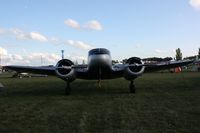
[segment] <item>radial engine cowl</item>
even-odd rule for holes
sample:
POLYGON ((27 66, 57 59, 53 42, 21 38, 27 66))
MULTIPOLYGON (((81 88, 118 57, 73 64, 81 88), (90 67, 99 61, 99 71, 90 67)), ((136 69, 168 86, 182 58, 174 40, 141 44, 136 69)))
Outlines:
POLYGON ((66 59, 63 59, 59 61, 56 65, 56 69, 55 71, 58 76, 59 77, 63 79, 69 80, 70 81, 75 79, 75 72, 73 68, 71 67, 75 64, 70 60, 66 59))
POLYGON ((134 66, 130 66, 125 69, 125 78, 129 80, 136 78, 141 75, 142 75, 145 69, 145 66, 136 66, 142 64, 143 64, 143 62, 140 58, 136 57, 132 57, 130 58, 126 61, 127 66, 128 65, 136 65, 134 66))

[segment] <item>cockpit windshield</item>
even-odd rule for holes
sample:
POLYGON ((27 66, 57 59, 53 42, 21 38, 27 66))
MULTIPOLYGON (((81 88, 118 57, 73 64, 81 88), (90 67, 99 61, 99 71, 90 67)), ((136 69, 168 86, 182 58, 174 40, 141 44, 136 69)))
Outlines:
POLYGON ((98 49, 93 49, 89 51, 89 56, 92 55, 106 54, 110 55, 110 51, 104 48, 96 48, 98 49))

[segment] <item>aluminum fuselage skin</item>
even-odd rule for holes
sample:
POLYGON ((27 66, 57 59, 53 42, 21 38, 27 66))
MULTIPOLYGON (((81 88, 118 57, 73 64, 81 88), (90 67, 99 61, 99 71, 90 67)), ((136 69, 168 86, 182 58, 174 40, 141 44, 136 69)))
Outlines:
POLYGON ((77 78, 84 79, 98 80, 105 79, 109 79, 118 78, 122 76, 123 74, 120 72, 113 71, 112 66, 112 62, 111 55, 109 54, 95 54, 91 55, 88 55, 88 66, 87 71, 82 73, 80 71, 77 78))

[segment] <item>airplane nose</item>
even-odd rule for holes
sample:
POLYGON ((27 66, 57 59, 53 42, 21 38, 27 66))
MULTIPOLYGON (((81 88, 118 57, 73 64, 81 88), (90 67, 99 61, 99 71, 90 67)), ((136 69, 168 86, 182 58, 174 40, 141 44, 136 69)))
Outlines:
POLYGON ((89 65, 91 65, 91 67, 106 66, 107 66, 111 65, 111 61, 109 56, 107 55, 94 55, 90 57, 89 60, 89 65))

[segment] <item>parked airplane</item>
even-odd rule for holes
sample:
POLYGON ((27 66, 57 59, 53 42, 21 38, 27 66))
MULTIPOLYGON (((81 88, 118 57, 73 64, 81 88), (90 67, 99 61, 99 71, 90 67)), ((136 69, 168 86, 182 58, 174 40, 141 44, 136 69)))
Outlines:
POLYGON ((35 67, 29 66, 5 66, 2 68, 6 69, 13 70, 20 73, 26 72, 28 73, 32 73, 50 75, 55 75, 62 79, 62 80, 66 81, 67 85, 65 89, 65 95, 69 95, 71 91, 70 84, 73 81, 77 78, 80 79, 92 80, 96 80, 100 81, 106 79, 111 79, 123 77, 131 82, 129 87, 131 93, 135 93, 134 79, 135 79, 142 75, 143 73, 148 72, 156 71, 173 68, 190 64, 194 62, 194 60, 174 61, 175 62, 163 63, 154 64, 152 65, 148 64, 144 64, 140 58, 136 57, 132 57, 130 58, 123 64, 112 65, 112 61, 110 53, 110 51, 104 48, 95 48, 97 49, 93 49, 88 52, 88 64, 86 65, 74 65, 74 64, 71 60, 67 59, 63 59, 57 62, 56 66, 35 67))

